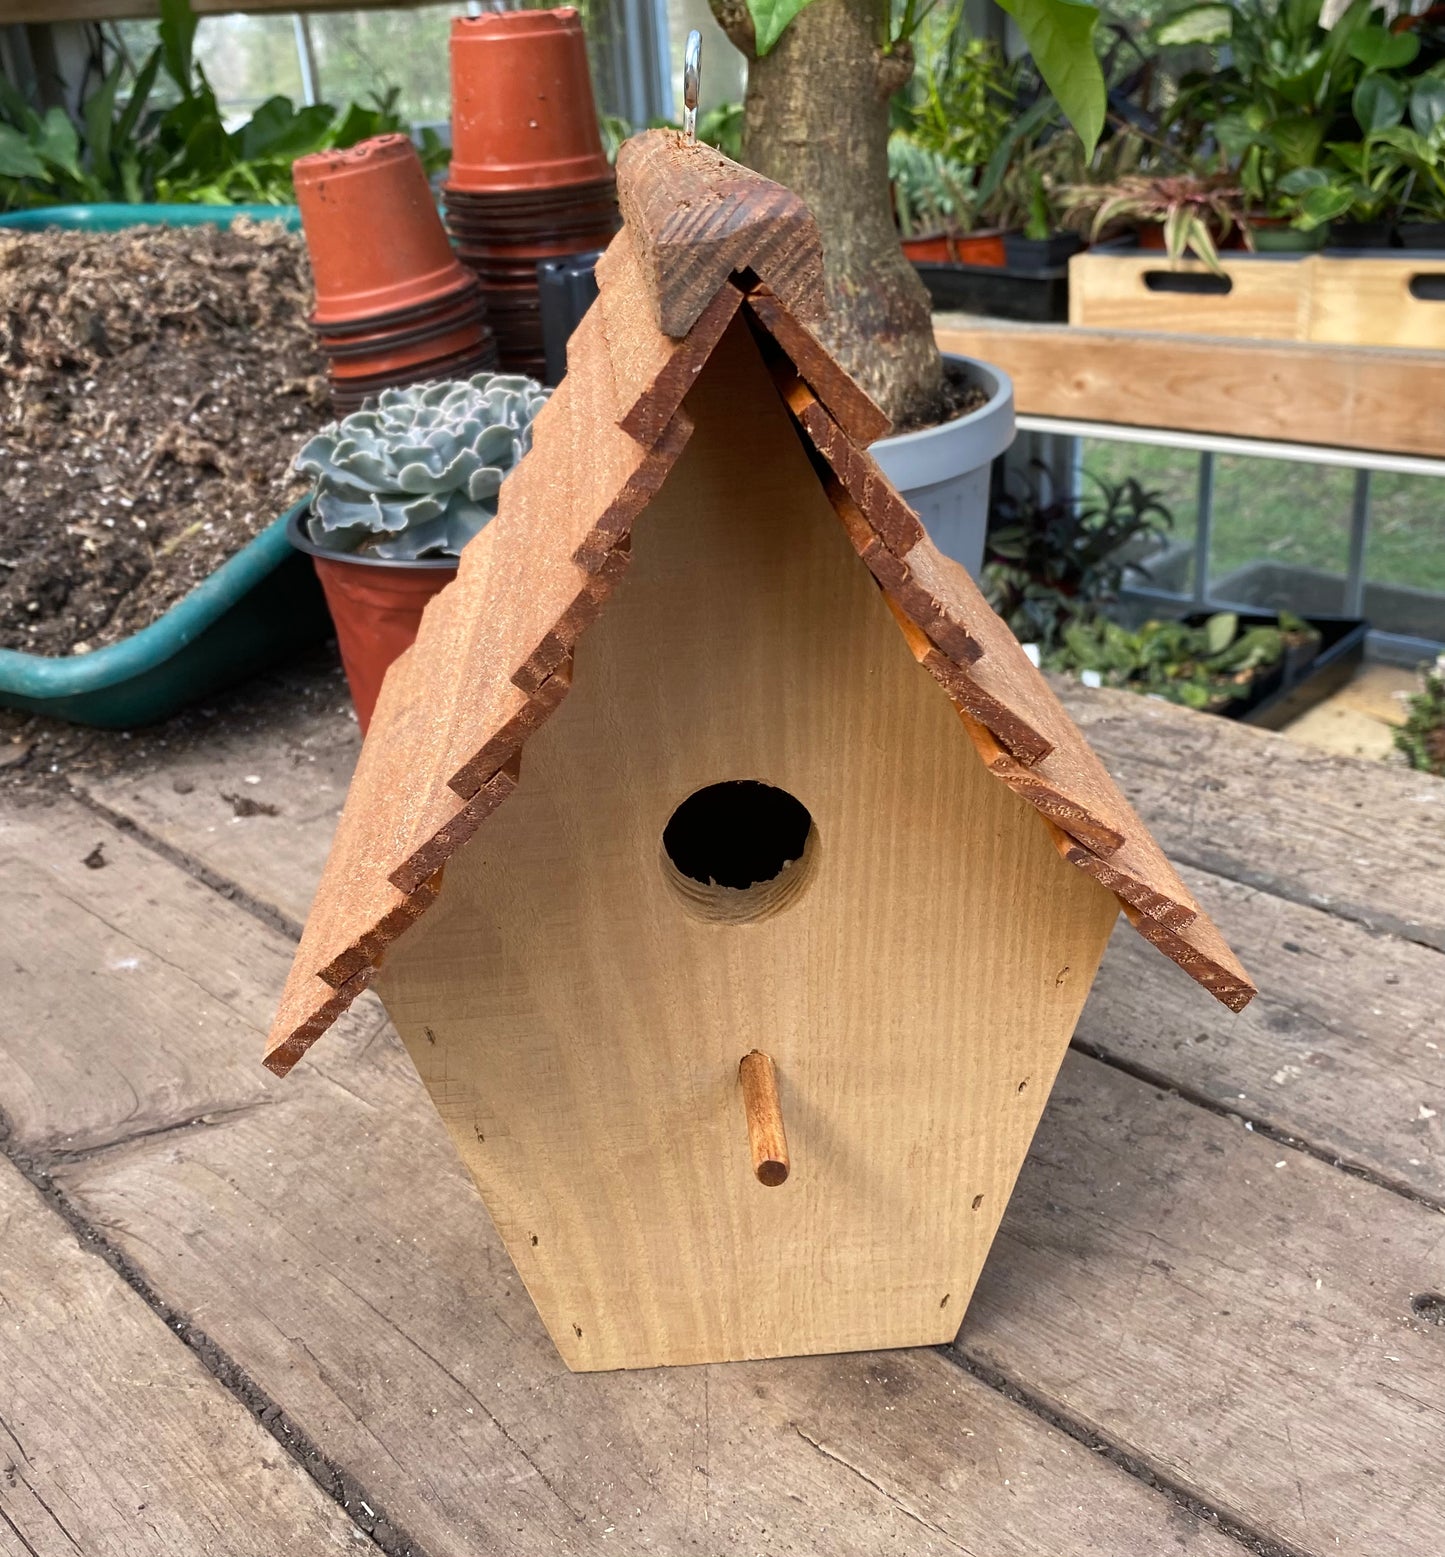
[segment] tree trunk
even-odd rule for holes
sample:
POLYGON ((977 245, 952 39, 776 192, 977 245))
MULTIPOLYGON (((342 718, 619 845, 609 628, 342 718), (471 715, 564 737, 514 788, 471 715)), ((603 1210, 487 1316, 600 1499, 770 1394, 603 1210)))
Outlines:
POLYGON ((792 20, 767 56, 756 58, 752 23, 743 0, 710 0, 721 24, 749 60, 743 157, 752 168, 797 192, 814 212, 823 237, 830 316, 822 332, 827 345, 900 429, 936 421, 942 410, 942 364, 932 334, 929 297, 916 272, 903 255, 892 212, 887 166, 889 98, 911 77, 913 60, 907 45, 887 54, 888 0, 813 0, 792 20))

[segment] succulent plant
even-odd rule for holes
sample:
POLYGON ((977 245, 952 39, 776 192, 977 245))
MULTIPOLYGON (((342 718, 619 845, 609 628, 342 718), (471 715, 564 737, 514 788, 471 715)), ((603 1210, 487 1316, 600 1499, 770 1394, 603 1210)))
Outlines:
POLYGON ((550 392, 528 377, 480 374, 466 381, 435 382, 382 391, 376 408, 352 413, 309 439, 296 458, 296 469, 317 479, 307 526, 311 540, 330 551, 361 552, 389 562, 458 554, 496 513, 500 483, 531 447, 531 425, 550 392))

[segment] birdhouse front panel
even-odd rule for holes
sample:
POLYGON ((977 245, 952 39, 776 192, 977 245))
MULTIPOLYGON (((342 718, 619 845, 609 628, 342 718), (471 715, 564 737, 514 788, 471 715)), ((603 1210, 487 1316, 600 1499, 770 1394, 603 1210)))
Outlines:
POLYGON ((441 900, 388 957, 377 985, 561 1353, 572 1368, 595 1369, 947 1341, 954 1335, 1119 908, 1113 895, 1063 861, 1033 808, 988 774, 949 701, 914 658, 838 522, 745 324, 735 320, 685 404, 696 430, 633 534, 631 566, 575 654, 569 697, 528 745, 518 790, 449 866, 441 900), (792 1167, 785 1183, 769 1188, 755 1176, 738 1083, 739 1060, 755 1049, 773 1058, 792 1167))

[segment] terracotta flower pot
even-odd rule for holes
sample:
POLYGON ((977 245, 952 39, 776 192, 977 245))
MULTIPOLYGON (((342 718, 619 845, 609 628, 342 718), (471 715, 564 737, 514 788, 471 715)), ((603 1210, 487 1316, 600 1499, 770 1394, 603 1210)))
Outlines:
POLYGON ((309 539, 303 524, 304 509, 296 511, 288 525, 288 535, 294 547, 311 555, 336 630, 343 666, 362 733, 367 731, 387 669, 415 640, 426 604, 456 576, 457 558, 391 564, 364 557, 324 551, 309 539))
POLYGON ((491 12, 453 19, 451 31, 452 113, 453 152, 448 188, 461 191, 507 191, 589 183, 605 179, 611 172, 602 148, 580 17, 576 9, 491 12))
POLYGON ((437 331, 415 332, 409 337, 397 337, 375 342, 368 348, 333 350, 329 353, 333 376, 338 379, 372 378, 398 370, 445 362, 480 349, 486 341, 487 327, 478 313, 458 324, 448 325, 437 331))
POLYGON ((413 384, 444 380, 462 380, 482 372, 495 372, 498 367, 498 344, 489 333, 482 346, 448 359, 432 360, 410 368, 399 368, 362 378, 337 378, 333 367, 330 379, 333 411, 339 417, 362 408, 367 401, 387 388, 402 388, 413 384))
POLYGON ((935 234, 902 240, 902 248, 905 255, 911 262, 945 264, 952 262, 953 258, 950 238, 943 234, 935 234))
POLYGON ((990 267, 1005 267, 1006 255, 1002 229, 976 231, 952 237, 954 257, 957 263, 990 267))
POLYGON ((468 275, 454 255, 415 148, 405 135, 395 134, 373 138, 347 150, 322 152, 297 159, 292 170, 317 293, 314 323, 322 327, 412 308, 452 295, 466 287, 468 275))

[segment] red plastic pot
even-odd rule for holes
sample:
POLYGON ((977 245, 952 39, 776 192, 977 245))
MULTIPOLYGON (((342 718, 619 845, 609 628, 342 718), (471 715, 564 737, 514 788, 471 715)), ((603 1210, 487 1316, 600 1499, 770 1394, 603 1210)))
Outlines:
POLYGON ((373 378, 399 370, 423 367, 431 363, 443 363, 478 350, 486 343, 487 327, 478 313, 472 318, 438 333, 429 333, 409 341, 377 342, 368 350, 331 352, 330 356, 332 376, 337 379, 373 378))
POLYGON ((1006 264, 1002 229, 990 229, 964 234, 941 233, 903 240, 902 245, 905 256, 913 263, 940 264, 966 264, 980 266, 1002 267, 1006 264))
POLYGON ((448 189, 479 192, 536 189, 601 181, 611 172, 602 147, 580 16, 574 8, 496 12, 453 19, 450 38, 453 150, 448 189))
POLYGON ((906 257, 913 263, 923 263, 946 264, 952 262, 954 258, 949 237, 944 233, 901 240, 902 248, 906 257))
POLYGON ((322 152, 300 158, 293 164, 293 176, 317 294, 313 323, 320 327, 416 308, 463 290, 469 277, 453 253, 416 150, 406 135, 396 134, 369 139, 347 150, 322 152))
POLYGON ((344 669, 362 733, 366 733, 388 668, 415 640, 425 607, 457 574, 457 558, 390 564, 370 558, 323 551, 307 537, 302 521, 304 510, 298 510, 289 521, 288 535, 294 547, 311 555, 336 631, 344 669))
POLYGON ((1002 230, 993 228, 955 236, 952 240, 955 258, 957 263, 993 267, 1003 267, 1007 263, 1002 230))

